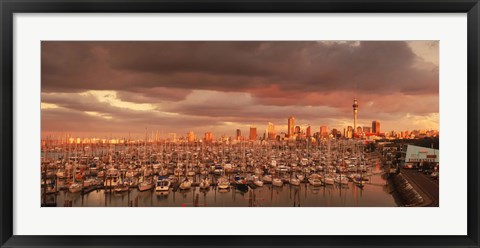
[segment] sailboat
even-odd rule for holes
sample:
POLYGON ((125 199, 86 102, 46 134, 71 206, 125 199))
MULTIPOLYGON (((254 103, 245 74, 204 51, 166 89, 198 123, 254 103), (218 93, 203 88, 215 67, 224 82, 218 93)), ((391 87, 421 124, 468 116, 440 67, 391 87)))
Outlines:
POLYGON ((153 187, 153 182, 152 184, 151 180, 146 180, 143 178, 141 182, 138 185, 138 190, 142 192, 143 191, 151 190, 153 187))
POLYGON ((208 178, 206 176, 205 178, 201 180, 199 187, 202 189, 208 189, 210 186, 210 182, 208 178))
POLYGON ((75 161, 73 170, 72 177, 73 182, 72 183, 69 187, 69 191, 72 193, 76 193, 81 191, 83 187, 83 183, 77 182, 75 180, 75 167, 76 161, 75 161))
POLYGON ((182 190, 186 190, 191 188, 192 184, 193 183, 191 179, 187 178, 185 178, 182 182, 179 187, 182 190))
POLYGON ((258 187, 262 187, 264 183, 262 182, 264 181, 260 180, 258 176, 254 176, 253 179, 253 183, 258 187))
POLYGON ((217 185, 219 189, 228 189, 230 186, 230 184, 227 178, 223 177, 220 177, 217 181, 217 185))

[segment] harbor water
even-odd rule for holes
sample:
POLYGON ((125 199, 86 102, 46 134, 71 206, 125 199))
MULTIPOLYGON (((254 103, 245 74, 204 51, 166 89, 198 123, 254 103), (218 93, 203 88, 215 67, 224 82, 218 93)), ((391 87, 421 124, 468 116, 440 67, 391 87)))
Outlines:
POLYGON ((213 186, 206 190, 197 187, 186 190, 171 190, 162 193, 151 191, 139 192, 136 188, 132 188, 128 192, 116 193, 107 189, 95 190, 86 194, 63 191, 57 193, 56 198, 57 206, 62 207, 65 201, 72 201, 72 207, 128 207, 130 203, 136 200, 138 207, 191 207, 195 206, 202 207, 393 207, 398 206, 394 198, 389 192, 386 182, 380 175, 373 175, 370 182, 361 189, 352 182, 341 186, 337 184, 315 187, 307 183, 296 186, 286 184, 281 187, 277 187, 270 184, 243 192, 238 190, 233 186, 226 190, 222 190, 213 186))

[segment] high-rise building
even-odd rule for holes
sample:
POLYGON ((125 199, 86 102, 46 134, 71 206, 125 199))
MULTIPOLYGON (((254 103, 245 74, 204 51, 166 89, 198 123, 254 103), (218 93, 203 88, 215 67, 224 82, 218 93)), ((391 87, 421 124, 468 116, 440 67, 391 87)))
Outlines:
POLYGON ((307 137, 311 137, 311 128, 309 125, 306 129, 306 135, 307 137))
POLYGON ((320 126, 320 136, 323 138, 327 138, 328 136, 328 127, 324 125, 322 126, 320 126))
POLYGON ((296 126, 295 129, 294 135, 295 134, 297 135, 301 133, 301 129, 300 126, 296 126))
POLYGON ((194 138, 194 133, 193 131, 189 131, 187 135, 188 142, 194 142, 195 136, 194 138))
POLYGON ((213 140, 213 136, 212 132, 206 132, 205 135, 205 142, 207 143, 211 143, 213 140))
MULTIPOLYGON (((358 106, 359 108, 357 101, 356 97, 355 99, 354 97, 352 108, 353 106, 354 122, 354 126, 353 124, 354 129, 353 132, 355 132, 355 130, 357 127, 357 118, 358 106)), ((354 137, 354 133, 352 133, 352 137, 354 137)))
POLYGON ((270 140, 275 140, 276 138, 276 136, 275 127, 273 123, 269 122, 268 125, 267 132, 269 141, 270 140))
POLYGON ((348 138, 353 138, 354 132, 353 134, 353 130, 354 130, 352 126, 349 126, 348 125, 347 130, 345 137, 348 138))
POLYGON ((252 141, 256 140, 257 138, 257 131, 256 127, 250 127, 249 139, 252 141))
POLYGON ((236 140, 239 141, 241 140, 241 131, 242 130, 238 129, 236 131, 236 140))
POLYGON ((331 132, 334 138, 338 138, 336 137, 341 133, 336 129, 335 128, 331 130, 333 131, 331 132))
POLYGON ((294 124, 295 120, 293 116, 292 116, 288 118, 288 137, 292 137, 294 134, 294 124))
POLYGON ((362 127, 358 126, 356 130, 356 134, 358 135, 362 134, 362 127))
POLYGON ((363 129, 363 133, 371 133, 371 127, 364 126, 363 129))
POLYGON ((380 132, 380 122, 375 120, 376 121, 372 121, 372 133, 379 134, 380 132))

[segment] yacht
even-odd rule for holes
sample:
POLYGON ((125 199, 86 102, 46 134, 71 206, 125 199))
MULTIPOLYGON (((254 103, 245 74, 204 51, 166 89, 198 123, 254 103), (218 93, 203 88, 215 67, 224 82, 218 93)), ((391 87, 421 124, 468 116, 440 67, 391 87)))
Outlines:
POLYGON ((159 177, 156 184, 155 191, 168 191, 171 183, 166 177, 159 177))

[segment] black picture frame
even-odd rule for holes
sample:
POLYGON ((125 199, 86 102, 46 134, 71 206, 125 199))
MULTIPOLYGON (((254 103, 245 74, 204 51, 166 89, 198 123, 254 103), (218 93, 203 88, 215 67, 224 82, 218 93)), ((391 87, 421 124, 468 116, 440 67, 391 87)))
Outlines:
POLYGON ((82 1, 52 0, 0 0, 1 16, 1 61, 0 73, 2 81, 0 85, 1 99, 0 164, 0 184, 1 222, 0 243, 1 247, 152 247, 192 247, 196 246, 211 247, 224 247, 229 246, 244 247, 373 247, 479 247, 478 237, 479 233, 479 169, 479 99, 479 27, 480 6, 478 0, 340 0, 229 0, 145 0, 141 1, 129 0, 86 0, 82 1), (13 14, 18 13, 84 13, 88 12, 103 13, 150 13, 157 12, 200 13, 204 12, 215 13, 272 13, 276 12, 287 13, 330 13, 337 12, 354 13, 358 12, 367 13, 440 13, 468 13, 468 159, 468 235, 464 236, 180 236, 23 236, 13 235, 13 162, 13 82, 13 14))

